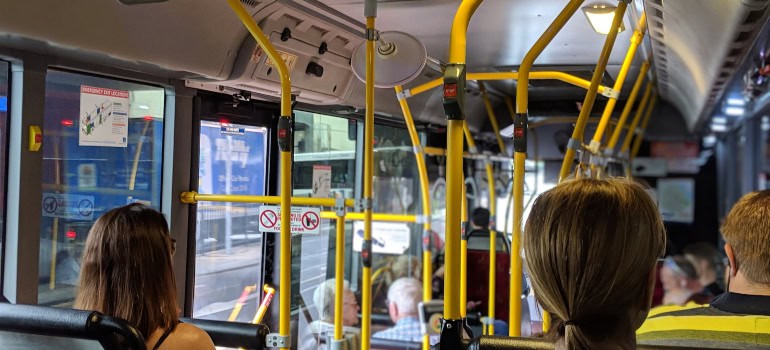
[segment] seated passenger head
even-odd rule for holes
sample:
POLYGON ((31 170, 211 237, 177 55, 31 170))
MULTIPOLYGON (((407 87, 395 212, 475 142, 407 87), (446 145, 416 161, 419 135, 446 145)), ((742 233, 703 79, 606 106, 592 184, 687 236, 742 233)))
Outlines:
POLYGON ((684 256, 692 263, 701 282, 701 284, 707 285, 716 281, 719 274, 722 270, 723 266, 722 267, 723 256, 719 252, 714 245, 704 242, 699 242, 686 246, 683 251, 684 256))
POLYGON ((147 338, 157 329, 167 329, 177 323, 178 317, 175 280, 172 267, 173 244, 169 234, 167 222, 162 214, 148 207, 138 204, 132 204, 105 212, 95 223, 89 232, 82 258, 80 275, 74 308, 99 311, 107 315, 123 318, 133 325, 147 338))
POLYGON ((408 254, 397 256, 397 258, 392 262, 391 269, 392 275, 394 281, 406 277, 412 277, 420 280, 422 271, 421 268, 422 266, 420 260, 415 256, 408 254))
POLYGON ((540 195, 536 200, 526 223, 523 244, 526 262, 536 297, 544 309, 553 315, 554 321, 551 334, 557 337, 557 348, 580 349, 591 349, 609 345, 613 347, 635 348, 634 331, 643 323, 651 304, 657 258, 664 252, 665 232, 659 213, 650 196, 637 184, 622 179, 597 180, 593 178, 567 181, 540 195))
MULTIPOLYGON (((319 285, 314 292, 313 297, 313 302, 318 311, 321 321, 333 323, 335 314, 335 290, 336 284, 335 279, 329 279, 319 285)), ((349 288, 349 281, 343 281, 343 319, 342 321, 344 326, 355 326, 358 322, 358 316, 359 306, 355 296, 349 288)))
POLYGON ((474 228, 481 229, 488 229, 490 226, 490 211, 485 208, 478 207, 473 210, 471 218, 471 222, 474 228))
POLYGON ((765 190, 744 195, 734 206, 726 218, 721 230, 725 240, 725 251, 729 262, 728 287, 731 292, 768 295, 770 291, 770 190, 765 190))
POLYGON ((395 322, 405 317, 418 317, 418 305, 422 298, 422 286, 420 281, 414 278, 402 278, 393 282, 388 289, 388 308, 391 319, 395 322))
POLYGON ((668 292, 669 291, 680 290, 698 289, 698 286, 693 286, 693 281, 697 282, 697 273, 694 266, 685 257, 679 255, 675 256, 670 256, 665 259, 660 271, 660 277, 663 289, 668 292))

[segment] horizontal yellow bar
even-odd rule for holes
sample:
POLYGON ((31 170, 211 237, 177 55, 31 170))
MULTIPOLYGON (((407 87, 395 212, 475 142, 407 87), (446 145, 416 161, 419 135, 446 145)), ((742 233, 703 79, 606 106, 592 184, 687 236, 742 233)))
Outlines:
MULTIPOLYGON (((590 81, 578 77, 567 73, 554 71, 538 71, 529 73, 529 80, 558 80, 586 89, 590 86, 590 81)), ((466 80, 486 81, 493 80, 518 80, 518 72, 492 72, 490 73, 467 73, 466 80)), ((443 81, 442 77, 407 90, 405 95, 410 97, 435 88, 441 85, 443 81)), ((597 93, 603 94, 608 87, 600 85, 597 93)))
MULTIPOLYGON (((484 154, 480 153, 464 152, 463 157, 467 159, 476 159, 493 161, 500 162, 506 162, 514 160, 509 156, 497 154, 484 154)), ((446 156, 446 150, 442 148, 434 147, 424 147, 422 152, 426 155, 431 156, 446 156)))
MULTIPOLYGON (((418 222, 418 216, 414 215, 387 214, 383 213, 373 213, 373 221, 387 222, 391 222, 414 223, 418 222)), ((345 215, 345 219, 348 221, 364 221, 364 213, 348 212, 345 215)), ((328 211, 321 211, 321 219, 336 219, 337 217, 336 212, 328 211)))
MULTIPOLYGON (((202 194, 192 191, 188 192, 183 192, 180 197, 181 202, 187 204, 195 204, 199 202, 227 202, 248 203, 279 204, 281 197, 277 196, 232 195, 218 194, 202 194)), ((291 205, 315 206, 332 207, 336 206, 337 200, 333 198, 291 197, 291 205)), ((344 203, 346 207, 353 207, 356 202, 352 199, 345 199, 344 203)))

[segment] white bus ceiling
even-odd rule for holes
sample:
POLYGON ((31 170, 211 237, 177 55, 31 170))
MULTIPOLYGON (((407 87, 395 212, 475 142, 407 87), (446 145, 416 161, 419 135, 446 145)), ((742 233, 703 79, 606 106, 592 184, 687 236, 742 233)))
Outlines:
MULTIPOLYGON (((15 49, 186 80, 190 86, 228 93, 242 89, 271 100, 277 97, 277 74, 270 75, 264 63, 252 61, 253 40, 223 0, 171 0, 155 3, 127 5, 116 0, 92 1, 4 0, 0 16, 0 55, 15 49)), ((648 15, 649 33, 628 76, 621 99, 625 99, 644 56, 652 51, 661 99, 675 108, 661 108, 652 121, 675 118, 684 119, 678 124, 682 134, 699 132, 767 19, 769 0, 633 0, 624 22, 626 30, 620 34, 613 49, 604 83, 610 85, 614 81, 640 14, 646 8, 648 15)), ((300 101, 305 103, 362 108, 364 104, 364 86, 344 67, 353 50, 362 40, 363 0, 241 0, 282 49, 298 55, 292 79, 300 101), (320 77, 306 74, 305 68, 311 61, 325 67, 325 74, 320 77), (282 27, 291 27, 291 39, 282 43, 280 39, 282 27), (327 42, 328 50, 324 55, 317 52, 321 42, 327 42)), ((563 7, 567 0, 485 0, 472 19, 468 33, 468 63, 471 71, 498 71, 515 70, 529 48, 563 7)), ((380 0, 377 24, 378 29, 404 31, 420 39, 426 47, 431 58, 422 75, 409 86, 440 77, 440 63, 446 63, 451 23, 459 0, 380 0)), ((588 78, 596 62, 605 37, 594 32, 583 14, 577 13, 536 62, 536 69, 559 69, 588 78)), ((584 91, 558 82, 532 81, 530 92, 532 101, 582 101, 584 91)), ((417 121, 444 124, 440 93, 434 91, 409 99, 417 121)), ((498 107, 498 117, 503 127, 511 122, 500 97, 516 93, 513 82, 495 82, 487 85, 498 107)), ((401 119, 398 105, 392 89, 377 89, 376 108, 381 115, 401 119)), ((471 93, 467 108, 471 130, 486 129, 486 114, 479 97, 471 93)), ((551 114, 556 111, 530 109, 532 116, 551 114)), ((577 115, 576 108, 556 112, 562 115, 577 115)), ((603 103, 598 102, 594 112, 600 113, 603 103)), ((655 138, 657 128, 652 128, 650 137, 655 138)))

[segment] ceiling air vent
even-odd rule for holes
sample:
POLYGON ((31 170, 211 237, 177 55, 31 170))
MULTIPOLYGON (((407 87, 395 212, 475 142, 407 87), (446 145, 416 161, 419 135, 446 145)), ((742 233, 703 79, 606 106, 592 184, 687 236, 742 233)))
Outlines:
POLYGON ((240 0, 241 3, 246 6, 251 7, 256 7, 259 3, 259 1, 257 0, 240 0))

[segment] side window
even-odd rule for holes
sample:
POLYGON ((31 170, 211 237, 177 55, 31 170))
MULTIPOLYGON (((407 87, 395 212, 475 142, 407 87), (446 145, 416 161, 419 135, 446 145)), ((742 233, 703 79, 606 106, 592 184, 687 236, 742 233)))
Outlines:
POLYGON ((8 89, 9 63, 0 60, 0 289, 2 286, 2 266, 5 236, 5 216, 6 212, 5 208, 6 196, 7 172, 8 120, 8 89))
MULTIPOLYGON (((195 269, 195 286, 193 306, 193 317, 206 319, 251 322, 255 315, 261 294, 262 264, 262 235, 258 228, 259 208, 262 204, 246 203, 199 202, 197 206, 195 269)), ((267 143, 267 128, 203 120, 200 126, 199 181, 198 192, 208 194, 264 195, 267 143)))
POLYGON ((106 78, 49 69, 46 80, 43 162, 42 202, 39 268, 39 303, 44 305, 71 306, 80 269, 80 262, 89 230, 99 216, 110 209, 134 202, 144 203, 156 209, 160 208, 164 105, 164 88, 106 78))

